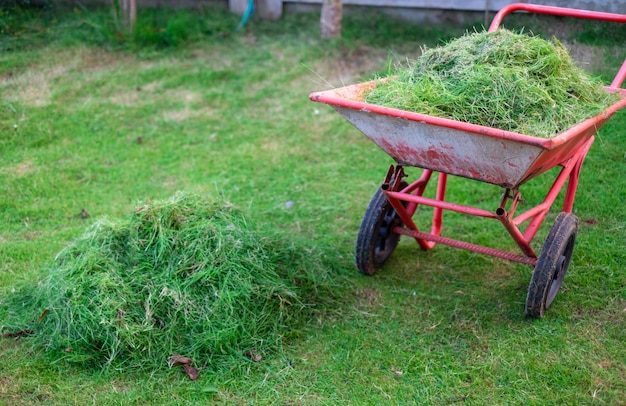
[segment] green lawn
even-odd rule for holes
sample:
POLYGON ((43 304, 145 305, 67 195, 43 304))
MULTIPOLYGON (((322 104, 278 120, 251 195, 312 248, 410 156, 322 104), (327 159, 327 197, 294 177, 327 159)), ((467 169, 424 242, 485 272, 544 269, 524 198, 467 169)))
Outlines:
MULTIPOLYGON (((343 268, 337 275, 345 293, 329 307, 291 333, 258 363, 243 356, 222 364, 202 368, 196 382, 175 368, 154 371, 96 370, 58 360, 31 349, 28 338, 0 338, 0 404, 304 404, 308 405, 365 404, 583 404, 620 405, 626 398, 626 260, 624 250, 626 215, 620 204, 626 199, 626 111, 619 112, 602 128, 584 164, 574 211, 582 221, 571 267, 560 294, 542 320, 528 319, 522 312, 532 268, 443 246, 422 253, 413 240, 403 239, 392 258, 375 277, 360 276, 352 264, 356 232, 372 194, 383 179, 391 159, 330 108, 307 100, 310 92, 365 80, 387 71, 389 62, 415 58, 423 45, 462 35, 470 26, 441 27, 403 23, 370 14, 345 17, 343 39, 324 43, 318 36, 318 14, 292 14, 275 23, 252 21, 240 32, 234 32, 238 19, 219 10, 207 9, 196 12, 144 12, 136 38, 117 36, 107 12, 1 10, 0 21, 0 327, 3 333, 17 331, 9 316, 20 313, 20 308, 8 308, 6 298, 18 284, 34 284, 58 252, 80 235, 97 217, 125 218, 139 202, 167 198, 180 190, 225 198, 241 208, 251 219, 334 255, 343 268)), ((552 19, 514 17, 510 20, 537 32, 558 35, 587 68, 609 82, 621 64, 626 31, 623 27, 576 23, 552 19)), ((446 213, 444 234, 512 250, 512 243, 498 224, 446 213)), ((493 209, 499 204, 501 190, 492 186, 457 178, 450 180, 449 199, 493 209)), ((529 204, 542 198, 555 176, 552 171, 521 188, 529 204)), ((557 213, 560 199, 535 240, 538 249, 557 213)), ((406 169, 413 179, 420 170, 406 169)))

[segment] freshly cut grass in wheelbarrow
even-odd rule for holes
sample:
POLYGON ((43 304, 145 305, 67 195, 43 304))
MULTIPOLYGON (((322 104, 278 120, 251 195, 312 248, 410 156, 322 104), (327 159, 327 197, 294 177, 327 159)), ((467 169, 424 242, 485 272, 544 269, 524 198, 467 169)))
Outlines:
POLYGON ((485 32, 468 34, 440 47, 427 50, 407 68, 400 68, 393 77, 378 84, 365 98, 366 102, 449 119, 487 126, 543 138, 550 138, 580 122, 601 112, 619 97, 603 90, 601 82, 591 77, 575 65, 568 52, 556 39, 550 42, 535 36, 514 33, 504 28, 491 33, 485 32))
POLYGON ((164 368, 173 354, 191 358, 196 366, 214 365, 229 356, 244 356, 247 350, 258 354, 275 348, 282 336, 298 329, 316 312, 322 310, 341 294, 336 264, 317 249, 300 244, 273 231, 255 226, 238 210, 229 205, 180 192, 169 200, 158 201, 138 207, 125 221, 100 220, 58 255, 43 281, 35 288, 23 291, 11 300, 33 309, 33 322, 25 329, 35 334, 31 338, 37 347, 49 350, 53 356, 98 367, 113 367, 127 370, 164 368))

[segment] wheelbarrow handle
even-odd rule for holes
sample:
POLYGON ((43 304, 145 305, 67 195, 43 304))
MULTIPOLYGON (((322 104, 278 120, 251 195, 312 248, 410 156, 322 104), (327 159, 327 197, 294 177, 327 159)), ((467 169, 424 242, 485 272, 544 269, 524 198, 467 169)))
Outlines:
MULTIPOLYGON (((523 11, 531 13, 544 14, 595 20, 622 23, 626 23, 626 15, 620 14, 565 8, 559 7, 538 5, 523 3, 514 3, 500 9, 493 19, 488 31, 493 32, 499 27, 503 19, 506 15, 516 11, 523 11)), ((610 86, 611 89, 619 89, 626 78, 626 59, 610 86)))

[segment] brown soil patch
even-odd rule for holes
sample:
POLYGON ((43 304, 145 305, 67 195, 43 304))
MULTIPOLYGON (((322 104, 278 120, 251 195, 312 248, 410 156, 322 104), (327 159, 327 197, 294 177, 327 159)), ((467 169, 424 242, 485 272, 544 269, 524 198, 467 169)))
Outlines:
POLYGON ((360 289, 355 292, 355 296, 359 299, 359 303, 363 306, 372 306, 380 301, 382 297, 381 291, 375 289, 365 288, 364 289, 360 289))
POLYGON ((36 172, 38 168, 34 165, 32 159, 28 159, 16 165, 0 168, 0 172, 4 172, 17 177, 22 177, 29 174, 36 172))

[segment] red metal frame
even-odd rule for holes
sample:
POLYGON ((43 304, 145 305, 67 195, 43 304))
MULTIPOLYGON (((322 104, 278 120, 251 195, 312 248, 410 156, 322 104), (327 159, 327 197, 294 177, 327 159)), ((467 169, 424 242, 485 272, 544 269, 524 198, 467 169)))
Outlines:
MULTIPOLYGON (((439 171, 436 195, 435 200, 422 196, 434 171, 425 169, 419 179, 399 191, 401 179, 405 177, 403 166, 399 165, 391 167, 382 186, 388 200, 403 221, 405 227, 395 227, 394 232, 413 237, 422 249, 427 250, 432 248, 438 243, 534 266, 537 261, 537 255, 530 245, 544 219, 566 182, 567 183, 562 212, 572 212, 582 164, 594 140, 594 133, 589 126, 585 128, 577 126, 567 131, 568 137, 557 137, 569 140, 572 133, 586 133, 574 147, 575 151, 563 162, 544 163, 547 168, 558 166, 562 167, 542 203, 516 215, 516 209, 522 197, 518 187, 506 188, 499 206, 494 212, 445 201, 445 196, 448 174, 439 171), (499 220, 523 253, 518 254, 441 236, 444 209, 473 216, 499 220), (413 219, 419 205, 434 207, 431 230, 428 234, 419 230, 413 219), (519 228, 525 222, 529 222, 523 233, 519 228)), ((496 14, 488 31, 494 31, 499 27, 504 16, 515 11, 523 11, 537 13, 626 23, 626 15, 517 3, 505 7, 496 14)), ((620 87, 626 77, 626 60, 607 90, 624 92, 620 87)), ((552 139, 550 148, 563 141, 552 139)), ((457 123, 465 130, 471 130, 465 123, 457 123)), ((596 125, 601 125, 599 119, 592 128, 597 131, 596 125)), ((620 104, 616 110, 624 106, 620 104)))
POLYGON ((422 249, 427 250, 432 248, 438 243, 527 264, 535 266, 538 257, 530 245, 546 215, 567 181, 567 186, 562 211, 571 213, 582 164, 594 140, 593 135, 573 156, 564 163, 556 179, 541 204, 515 215, 518 204, 521 200, 521 194, 518 188, 506 189, 499 206, 494 212, 478 208, 445 201, 445 193, 448 175, 440 172, 435 199, 423 197, 425 189, 434 171, 424 170, 420 178, 401 190, 397 190, 399 181, 405 176, 403 166, 392 166, 382 186, 388 200, 403 221, 405 227, 395 227, 394 232, 413 237, 422 249), (441 236, 444 209, 473 216, 499 220, 522 251, 523 255, 513 253, 441 236), (420 231, 413 219, 419 205, 434 207, 431 230, 428 234, 420 231), (530 221, 523 233, 519 226, 530 221))

